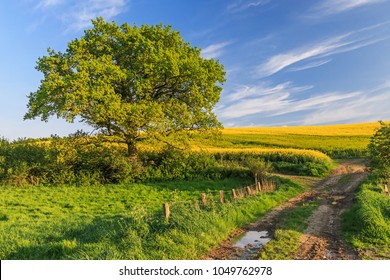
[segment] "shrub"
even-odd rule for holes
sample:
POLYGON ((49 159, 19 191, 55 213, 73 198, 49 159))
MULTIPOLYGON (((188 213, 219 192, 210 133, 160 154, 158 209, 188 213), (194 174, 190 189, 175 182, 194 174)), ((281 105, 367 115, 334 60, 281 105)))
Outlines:
POLYGON ((370 154, 372 160, 375 165, 380 168, 390 168, 390 125, 380 121, 380 128, 378 128, 373 136, 372 136, 368 147, 370 154))

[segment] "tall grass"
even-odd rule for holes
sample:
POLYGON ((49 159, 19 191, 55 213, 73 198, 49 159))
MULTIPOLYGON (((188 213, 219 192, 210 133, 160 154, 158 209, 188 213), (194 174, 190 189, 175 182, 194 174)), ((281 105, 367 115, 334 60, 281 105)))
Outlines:
POLYGON ((363 251, 366 251, 365 257, 368 258, 375 257, 390 259, 390 197, 385 195, 382 184, 378 184, 377 178, 373 177, 361 186, 356 196, 356 202, 352 209, 345 213, 343 220, 343 228, 344 234, 349 242, 355 247, 363 251))
MULTIPOLYGON (((9 187, 0 189, 0 259, 197 259, 228 236, 231 231, 261 217, 266 211, 301 192, 302 188, 284 179, 275 192, 261 194, 234 202, 227 202, 223 204, 212 203, 206 206, 194 207, 193 199, 197 199, 199 194, 199 186, 188 187, 188 190, 175 190, 164 185, 119 185, 96 188, 85 188, 64 186, 55 188, 39 187, 9 187), (161 203, 167 200, 172 201, 171 218, 167 223, 163 217, 161 203)), ((205 190, 208 182, 199 182, 205 190)))

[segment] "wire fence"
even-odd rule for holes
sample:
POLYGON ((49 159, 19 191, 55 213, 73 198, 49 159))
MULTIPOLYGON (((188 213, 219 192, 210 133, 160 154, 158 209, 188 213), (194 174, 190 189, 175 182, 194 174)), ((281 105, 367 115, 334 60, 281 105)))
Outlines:
POLYGON ((255 184, 249 185, 241 188, 231 189, 230 191, 222 190, 212 191, 205 193, 201 193, 198 199, 182 201, 177 201, 169 203, 163 203, 163 214, 166 221, 169 221, 170 216, 172 211, 171 206, 179 204, 186 204, 193 205, 198 211, 203 206, 209 205, 217 203, 223 204, 226 202, 235 202, 242 199, 254 196, 261 193, 273 192, 277 187, 278 181, 272 178, 262 178, 255 184))

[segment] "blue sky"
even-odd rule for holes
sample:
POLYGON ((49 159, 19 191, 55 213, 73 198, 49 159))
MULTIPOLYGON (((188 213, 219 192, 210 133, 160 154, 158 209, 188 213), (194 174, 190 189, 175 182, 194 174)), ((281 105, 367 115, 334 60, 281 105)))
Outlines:
POLYGON ((1 41, 0 62, 0 136, 10 139, 21 137, 45 137, 51 134, 66 135, 79 129, 89 130, 87 126, 79 123, 69 124, 62 120, 52 119, 47 123, 36 120, 22 121, 26 111, 27 95, 38 88, 42 75, 34 69, 38 57, 45 55, 48 47, 58 51, 65 51, 68 42, 83 35, 83 30, 91 26, 90 20, 100 15, 109 21, 133 24, 170 24, 192 45, 202 48, 202 57, 218 59, 225 67, 227 80, 219 102, 215 109, 219 120, 227 127, 317 125, 390 120, 390 1, 384 0, 184 0, 13 0, 0 3, 0 31, 1 41))

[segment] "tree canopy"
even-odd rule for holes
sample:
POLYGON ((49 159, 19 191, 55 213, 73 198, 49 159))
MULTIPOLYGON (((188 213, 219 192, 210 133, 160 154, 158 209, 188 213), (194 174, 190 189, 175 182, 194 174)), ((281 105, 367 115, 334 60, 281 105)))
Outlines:
POLYGON ((82 121, 108 135, 116 135, 127 144, 130 154, 135 153, 135 143, 148 135, 165 135, 172 132, 198 130, 222 127, 212 109, 219 100, 225 77, 223 66, 216 60, 202 58, 200 48, 190 46, 172 26, 158 25, 131 26, 126 23, 119 26, 114 22, 108 23, 102 17, 92 21, 93 27, 85 31, 83 37, 70 41, 65 52, 57 52, 48 48, 48 55, 38 58, 36 69, 44 75, 38 90, 28 95, 28 112, 24 115, 25 120, 38 117, 47 122, 52 115, 72 123, 77 117, 82 121))

